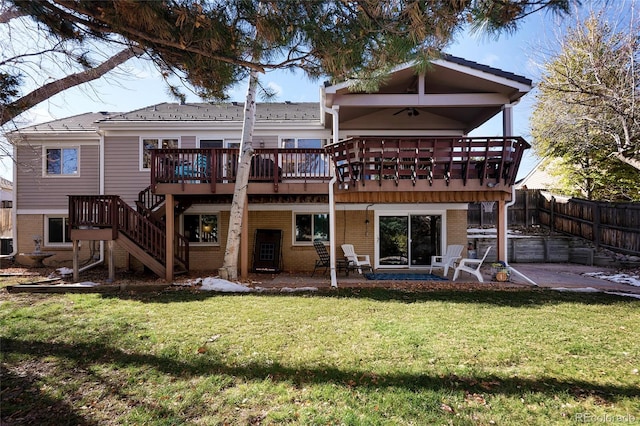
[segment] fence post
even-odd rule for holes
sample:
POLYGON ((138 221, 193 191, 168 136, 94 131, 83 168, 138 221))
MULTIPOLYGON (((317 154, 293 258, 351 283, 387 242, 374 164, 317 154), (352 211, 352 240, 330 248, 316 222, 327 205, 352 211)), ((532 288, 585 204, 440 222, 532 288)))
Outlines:
POLYGON ((593 203, 593 231, 592 229, 593 237, 593 242, 597 250, 600 245, 600 226, 601 218, 600 203, 593 203))
POLYGON ((550 222, 549 224, 550 232, 554 232, 555 225, 554 223, 554 219, 555 207, 556 201, 554 196, 551 197, 550 210, 550 222))

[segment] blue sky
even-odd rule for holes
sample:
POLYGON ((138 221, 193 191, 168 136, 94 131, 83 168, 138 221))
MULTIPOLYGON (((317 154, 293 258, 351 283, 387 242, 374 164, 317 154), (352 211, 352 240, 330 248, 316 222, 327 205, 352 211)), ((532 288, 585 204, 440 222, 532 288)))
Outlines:
MULTIPOLYGON (((163 102, 176 102, 169 94, 157 71, 147 64, 139 61, 127 63, 115 73, 92 84, 68 90, 35 107, 22 117, 22 124, 35 124, 87 112, 106 111, 128 111, 163 102)), ((541 63, 547 53, 552 50, 559 28, 574 18, 560 19, 545 12, 532 15, 523 22, 519 30, 513 34, 503 34, 497 39, 484 36, 475 36, 462 32, 446 51, 453 55, 528 77, 537 82, 540 71, 536 63, 541 63)), ((311 81, 300 73, 274 71, 263 76, 262 83, 274 89, 278 94, 276 101, 319 102, 319 88, 322 81, 311 81)), ((514 109, 514 134, 530 139, 530 134, 528 121, 535 95, 529 93, 514 109)), ((501 135, 501 117, 497 117, 471 134, 487 136, 501 135)), ((526 175, 537 161, 529 152, 523 161, 518 177, 526 175)), ((242 84, 231 89, 229 93, 231 100, 243 102, 246 86, 242 84)), ((6 162, 0 164, 0 176, 12 179, 12 166, 6 162)), ((195 95, 189 95, 187 101, 192 102, 200 101, 195 95)))

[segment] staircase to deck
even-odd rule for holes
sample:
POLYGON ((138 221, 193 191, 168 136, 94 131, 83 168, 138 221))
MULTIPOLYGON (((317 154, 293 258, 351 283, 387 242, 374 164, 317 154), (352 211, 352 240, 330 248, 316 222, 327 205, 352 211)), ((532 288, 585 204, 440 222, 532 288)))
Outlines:
MULTIPOLYGON (((163 221, 156 216, 164 200, 155 199, 152 204, 158 204, 152 209, 146 210, 137 205, 142 211, 137 211, 122 200, 119 196, 109 195, 102 196, 69 196, 69 223, 71 230, 70 236, 72 240, 113 240, 121 247, 139 260, 147 267, 160 277, 166 276, 166 233, 163 221)), ((189 242, 184 236, 176 232, 173 237, 175 266, 174 274, 187 271, 189 267, 189 242)))

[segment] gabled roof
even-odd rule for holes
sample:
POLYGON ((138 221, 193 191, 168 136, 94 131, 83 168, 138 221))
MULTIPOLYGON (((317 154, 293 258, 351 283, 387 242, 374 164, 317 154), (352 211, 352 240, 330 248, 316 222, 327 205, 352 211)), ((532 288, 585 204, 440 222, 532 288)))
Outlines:
POLYGON ((416 116, 422 113, 420 120, 434 130, 449 130, 467 134, 501 112, 504 106, 515 103, 532 89, 532 80, 525 77, 450 55, 445 55, 433 60, 423 73, 418 73, 413 63, 407 63, 394 68, 386 79, 374 93, 351 91, 352 81, 324 87, 322 102, 326 108, 338 107, 341 129, 361 128, 364 123, 375 123, 382 129, 394 129, 390 126, 406 127, 409 123, 399 121, 401 111, 417 111, 411 115, 416 116))
POLYGON ((0 187, 1 189, 12 190, 13 188, 13 183, 10 181, 2 177, 0 177, 0 187))
POLYGON ((552 187, 555 179, 543 168, 548 164, 548 160, 544 159, 535 164, 536 165, 523 179, 516 183, 515 188, 518 189, 540 189, 544 190, 552 187))
MULTIPOLYGON (((147 121, 160 121, 164 122, 179 121, 219 121, 226 122, 243 120, 244 110, 244 103, 233 102, 216 104, 204 103, 189 103, 185 104, 171 103, 163 103, 108 117, 101 121, 105 123, 114 122, 147 121)), ((287 102, 283 103, 256 103, 256 121, 311 121, 318 122, 320 118, 320 108, 317 102, 300 103, 287 102)))
POLYGON ((96 113, 86 113, 69 117, 51 121, 26 127, 10 133, 40 133, 63 132, 80 132, 95 131, 97 127, 95 122, 109 117, 114 114, 118 114, 120 113, 101 112, 96 113))
POLYGON ((447 61, 461 65, 494 75, 496 76, 505 78, 517 82, 528 85, 532 85, 532 80, 526 77, 522 76, 496 68, 481 64, 476 62, 470 61, 460 57, 453 56, 448 54, 444 54, 443 59, 447 61))

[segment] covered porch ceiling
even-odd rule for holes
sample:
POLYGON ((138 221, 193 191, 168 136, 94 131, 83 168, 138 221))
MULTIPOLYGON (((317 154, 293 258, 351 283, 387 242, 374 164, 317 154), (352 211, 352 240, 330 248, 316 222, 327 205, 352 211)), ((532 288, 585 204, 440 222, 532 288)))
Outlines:
MULTIPOLYGON (((434 61, 424 74, 418 75, 412 65, 404 65, 396 69, 376 93, 352 92, 347 82, 325 87, 322 103, 327 107, 339 106, 340 128, 362 128, 362 122, 370 123, 371 129, 380 128, 417 128, 431 130, 441 130, 458 131, 466 134, 478 127, 502 111, 503 106, 514 103, 531 90, 532 82, 527 78, 452 56, 445 56, 434 61)), ((328 115, 327 123, 332 119, 328 115)))

